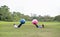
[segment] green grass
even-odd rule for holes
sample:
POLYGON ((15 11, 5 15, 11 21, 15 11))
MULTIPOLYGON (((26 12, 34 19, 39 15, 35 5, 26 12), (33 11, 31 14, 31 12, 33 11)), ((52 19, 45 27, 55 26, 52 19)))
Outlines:
POLYGON ((22 24, 21 28, 17 28, 17 29, 13 27, 13 24, 16 23, 14 24, 19 24, 19 22, 3 22, 0 21, 0 37, 60 37, 60 22, 39 22, 38 25, 45 24, 45 28, 36 28, 32 23, 28 21, 23 25, 22 24))

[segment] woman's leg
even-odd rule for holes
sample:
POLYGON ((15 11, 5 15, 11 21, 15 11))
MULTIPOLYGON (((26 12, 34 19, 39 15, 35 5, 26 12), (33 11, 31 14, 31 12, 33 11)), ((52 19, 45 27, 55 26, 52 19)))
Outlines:
POLYGON ((40 26, 36 25, 34 25, 38 28, 40 26))

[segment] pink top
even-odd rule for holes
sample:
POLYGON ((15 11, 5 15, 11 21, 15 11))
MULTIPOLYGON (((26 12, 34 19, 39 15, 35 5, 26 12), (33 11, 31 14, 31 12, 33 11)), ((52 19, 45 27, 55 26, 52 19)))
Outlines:
POLYGON ((33 19, 32 22, 35 26, 36 25, 38 24, 38 20, 37 19, 33 19))

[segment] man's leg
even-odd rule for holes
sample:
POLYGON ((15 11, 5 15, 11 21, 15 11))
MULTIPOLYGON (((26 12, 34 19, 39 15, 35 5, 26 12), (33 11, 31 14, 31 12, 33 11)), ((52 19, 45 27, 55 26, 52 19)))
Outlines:
POLYGON ((22 26, 22 24, 20 24, 19 23, 18 28, 22 26))

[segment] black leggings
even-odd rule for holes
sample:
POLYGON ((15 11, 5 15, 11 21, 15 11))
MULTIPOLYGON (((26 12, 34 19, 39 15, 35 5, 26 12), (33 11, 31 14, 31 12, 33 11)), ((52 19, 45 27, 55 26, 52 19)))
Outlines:
MULTIPOLYGON (((21 24, 19 24, 18 27, 19 28, 23 25, 21 24)), ((40 26, 36 25, 34 25, 38 28, 40 26)))
POLYGON ((18 28, 22 26, 22 24, 20 24, 19 23, 18 28))
POLYGON ((34 25, 38 28, 40 26, 36 25, 34 25))

